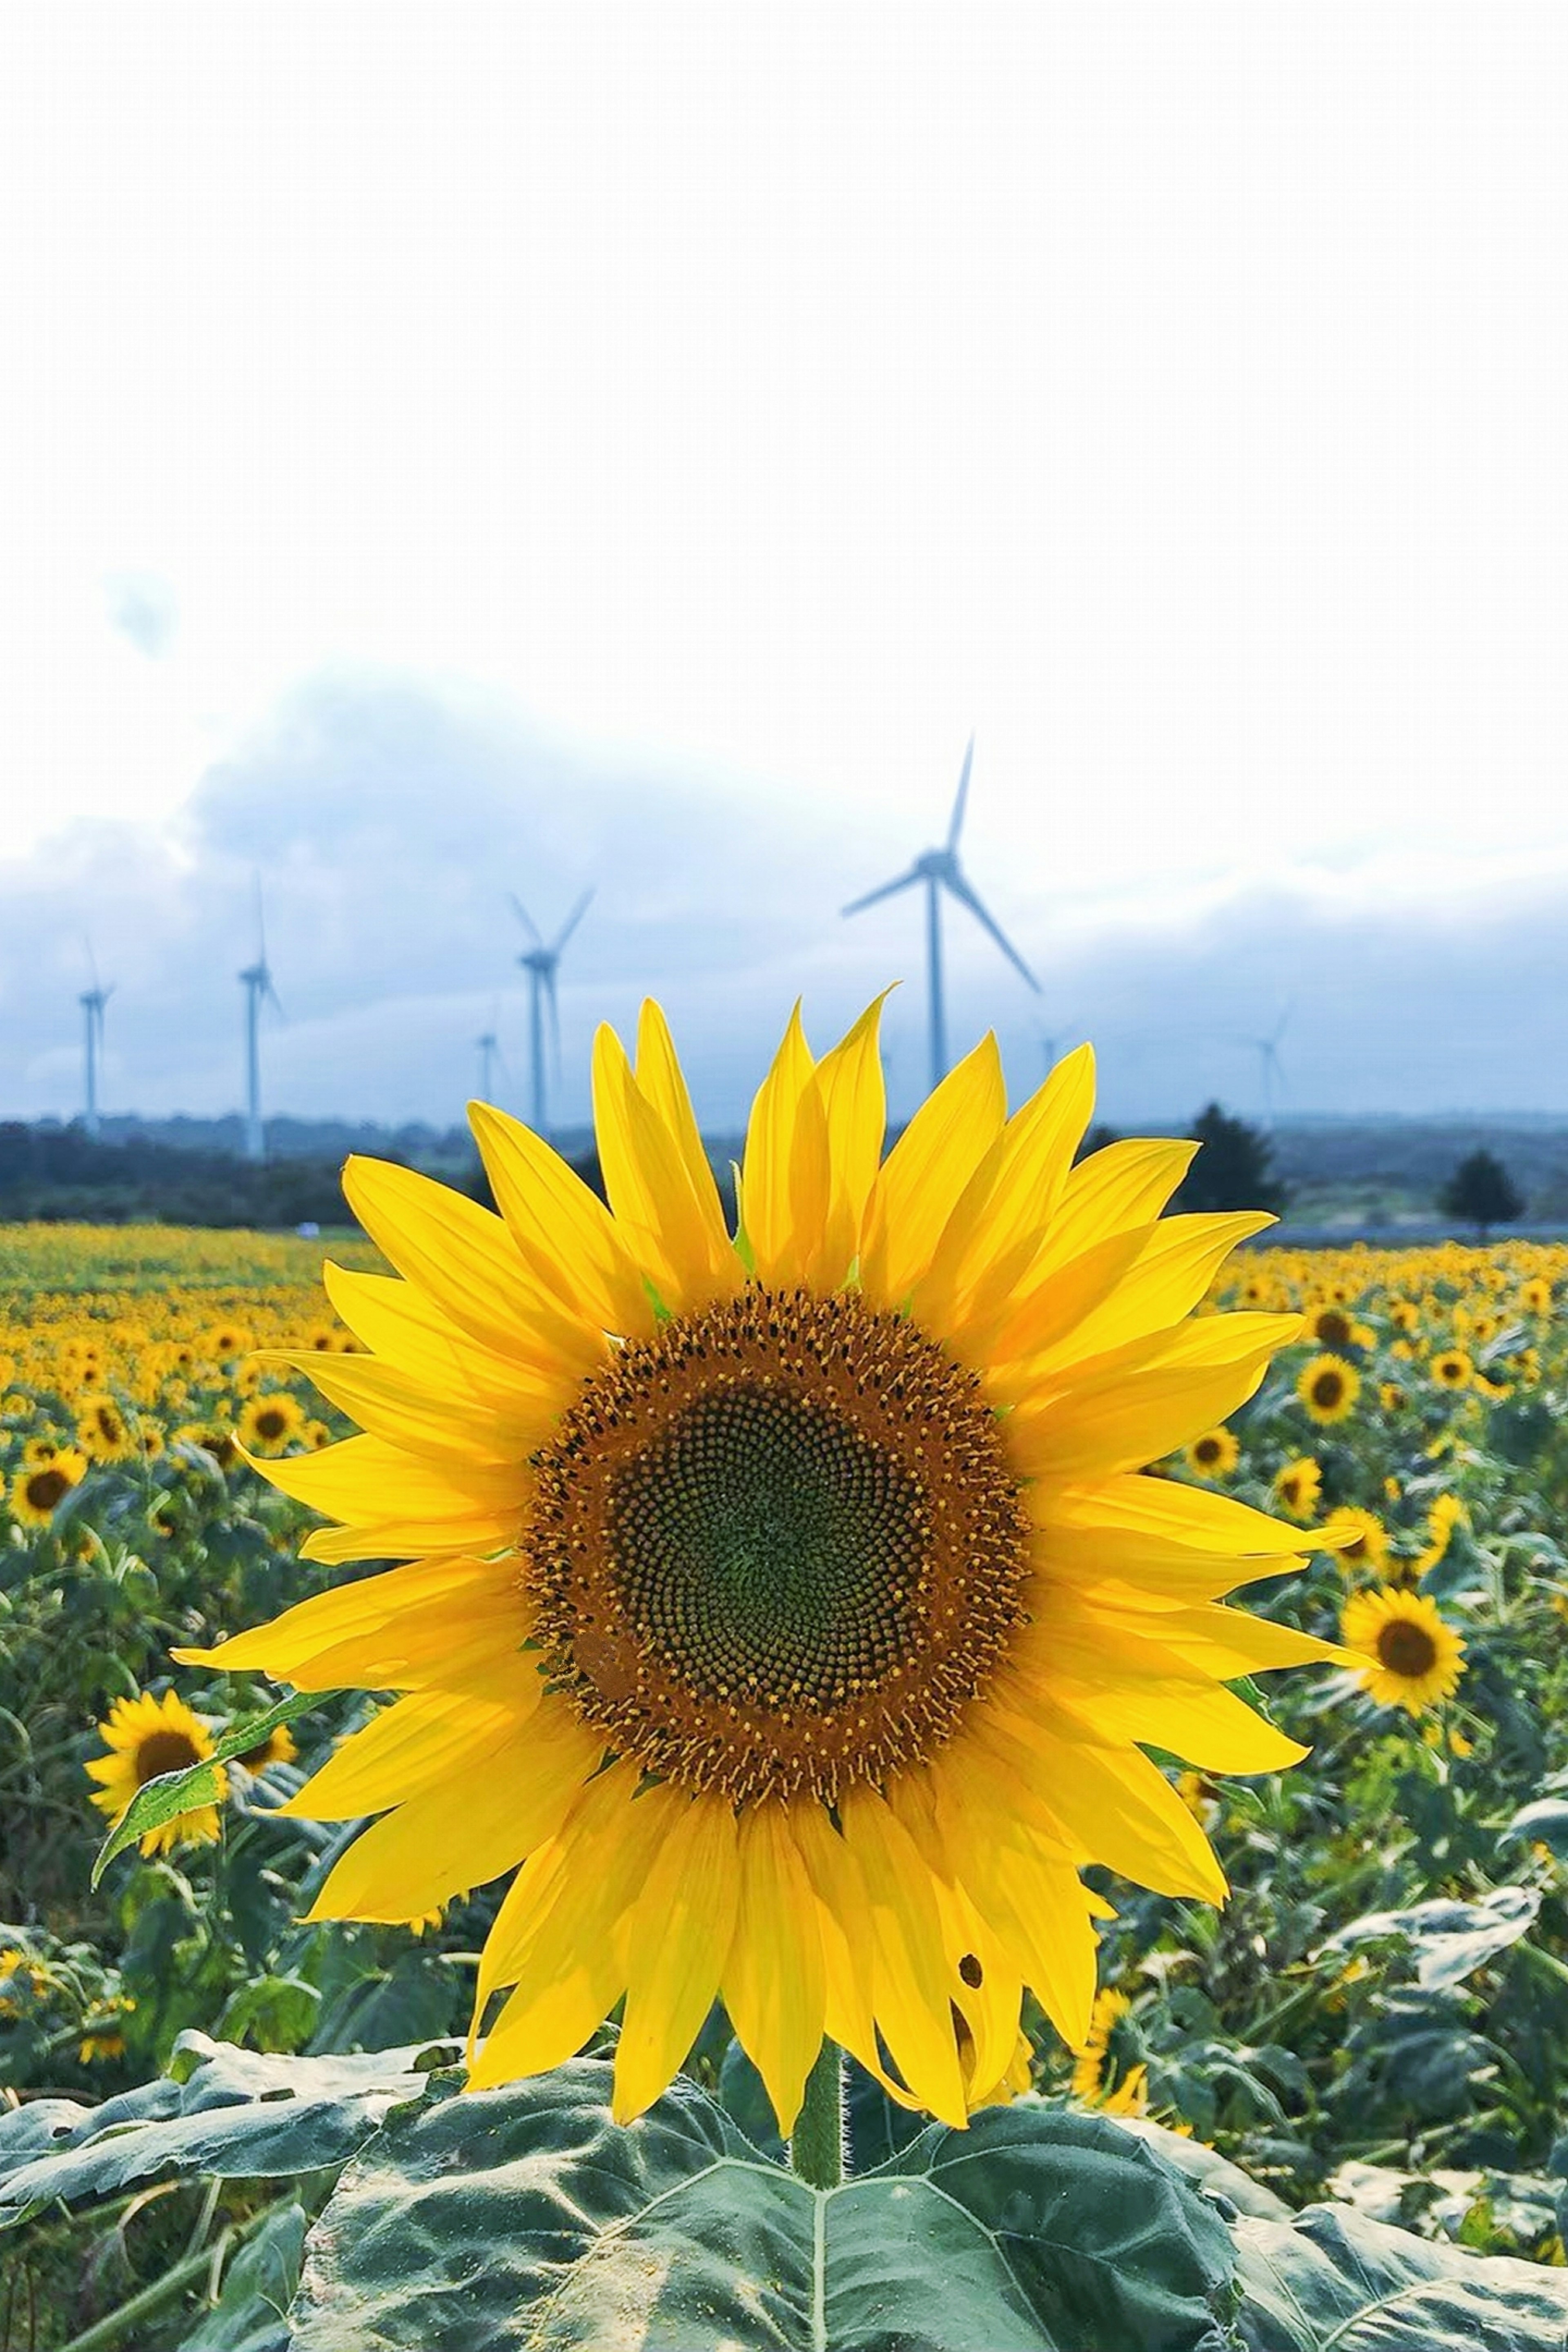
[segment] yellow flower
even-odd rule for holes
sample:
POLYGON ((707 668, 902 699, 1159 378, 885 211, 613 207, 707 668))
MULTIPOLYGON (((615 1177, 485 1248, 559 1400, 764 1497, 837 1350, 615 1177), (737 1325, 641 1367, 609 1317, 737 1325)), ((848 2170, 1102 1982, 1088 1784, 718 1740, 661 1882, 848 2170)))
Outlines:
POLYGON ((1475 1377, 1474 1367, 1470 1358, 1463 1349, 1452 1349, 1435 1356, 1429 1367, 1432 1378, 1438 1386, 1452 1391, 1461 1391, 1471 1384, 1475 1377))
POLYGON ((1329 1303, 1309 1311, 1306 1336, 1316 1342, 1320 1348, 1338 1354, 1355 1339, 1354 1319, 1342 1304, 1329 1303))
POLYGON ((85 1475, 87 1464, 82 1454, 73 1449, 50 1447, 47 1459, 16 1473, 9 1490, 9 1509, 19 1524, 38 1527, 49 1526, 57 1509, 85 1475))
POLYGON ((1074 2056, 1071 2088, 1074 2096, 1098 2104, 1106 2077, 1113 2034, 1131 2011, 1131 1997, 1109 1987, 1095 1993, 1089 2027, 1074 2056))
POLYGON ((1312 1420, 1325 1425, 1343 1420, 1352 1409, 1361 1385, 1361 1375, 1352 1364, 1333 1354, 1320 1354, 1309 1361, 1298 1377, 1296 1391, 1312 1420))
POLYGON ((241 1752, 234 1760, 254 1774, 258 1773, 272 1764, 293 1760, 299 1752, 290 1728, 286 1724, 276 1727, 265 1739, 253 1748, 241 1752))
POLYGON ((1321 1486, 1321 1472, 1316 1458, 1303 1455, 1287 1463, 1275 1474, 1272 1489, 1280 1505, 1293 1519, 1303 1521, 1310 1519, 1316 1509, 1321 1486))
POLYGON ((1190 1467, 1202 1476, 1210 1480, 1226 1478, 1235 1471, 1239 1459, 1239 1445, 1232 1433, 1221 1426, 1203 1433, 1186 1448, 1184 1457, 1190 1467))
POLYGON ((1452 1695, 1464 1671, 1464 1640, 1447 1624, 1430 1598, 1398 1587, 1359 1591, 1348 1600, 1342 1619, 1342 1638, 1348 1648, 1361 1652, 1368 1663, 1359 1670, 1362 1685, 1380 1706, 1402 1706, 1413 1716, 1452 1695))
POLYGON ((94 1393, 84 1397, 77 1433, 79 1448, 90 1459, 110 1463, 129 1458, 138 1450, 125 1418, 115 1400, 104 1393, 94 1393))
POLYGON ((1521 1311, 1536 1317, 1545 1317, 1551 1314, 1552 1303, 1552 1289, 1551 1282, 1543 1276, 1535 1276, 1521 1284, 1519 1295, 1519 1305, 1521 1311))
POLYGON ((1388 1553, 1388 1536, 1384 1525, 1374 1514, 1352 1507, 1344 1507, 1331 1513, 1321 1529, 1326 1548, 1333 1549, 1342 1572, 1365 1568, 1380 1570, 1388 1553))
POLYGON ((250 1399, 243 1408, 238 1423, 239 1443, 250 1453, 267 1455, 278 1455, 303 1429, 306 1417, 297 1399, 286 1391, 276 1391, 250 1399))
MULTIPOLYGON (((205 1726, 173 1691, 159 1699, 147 1693, 117 1700, 98 1729, 110 1753, 86 1763, 88 1775, 101 1784, 92 1794, 92 1802, 117 1822, 141 1785, 161 1775, 185 1768, 211 1755, 214 1743, 205 1726)), ((170 1851, 182 1844, 213 1842, 218 1836, 219 1820, 216 1804, 205 1804, 179 1814, 141 1837, 140 1851, 144 1856, 170 1851)), ((226 1791, 226 1774, 217 1767, 220 1797, 226 1791)))
POLYGON ((311 1559, 410 1563, 297 1605, 273 1624, 182 1657, 296 1684, 406 1693, 342 1745, 285 1812, 329 1820, 383 1815, 334 1865, 310 1916, 405 1921, 514 1868, 478 1972, 473 2088, 546 2070, 573 2053, 624 1996, 613 2106, 625 2121, 661 2095, 720 1995, 787 2132, 824 2035, 846 2046, 900 2098, 959 2126, 1015 2069, 1026 1983, 1072 2048, 1089 2028, 1099 1906, 1078 1875, 1091 1859, 1168 1895, 1220 1900, 1226 1884, 1202 1834, 1144 1744, 1214 1771, 1271 1771, 1303 1753, 1224 1685, 1250 1672, 1343 1654, 1313 1638, 1215 1605, 1237 1585, 1299 1564, 1300 1533, 1218 1494, 1141 1475, 1238 1408, 1299 1318, 1194 1313, 1224 1258, 1265 1216, 1156 1219, 1192 1157, 1190 1144, 1118 1143, 1074 1165, 1092 1109, 1092 1056, 1081 1048, 1009 1119, 993 1037, 946 1077, 881 1162, 884 1108, 875 1007, 818 1063, 795 1017, 752 1112, 732 1239, 662 1013, 643 1010, 635 1069, 607 1029, 595 1046, 595 1119, 607 1208, 537 1136, 488 1106, 472 1116, 499 1215, 405 1168, 350 1160, 349 1204, 402 1282, 328 1267, 329 1297, 363 1350, 290 1359, 365 1433, 268 1466, 274 1484, 340 1522, 307 1538, 311 1559))

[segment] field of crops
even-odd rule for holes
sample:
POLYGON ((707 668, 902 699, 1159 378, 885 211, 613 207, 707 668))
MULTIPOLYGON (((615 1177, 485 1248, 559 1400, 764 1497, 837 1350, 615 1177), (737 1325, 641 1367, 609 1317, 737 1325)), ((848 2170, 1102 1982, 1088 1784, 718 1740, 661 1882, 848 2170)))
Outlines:
MULTIPOLYGON (((1537 2344, 1526 2273, 1500 2271, 1517 2333, 1467 2334, 1456 2264, 1563 2265, 1568 2164, 1568 1248, 1521 1244, 1395 1253, 1247 1251, 1230 1264, 1215 1304, 1303 1311, 1310 1336, 1280 1358, 1250 1406, 1160 1469, 1301 1522, 1306 1570, 1251 1588, 1253 1610, 1349 1644, 1363 1669, 1292 1670, 1254 1696, 1311 1754, 1289 1773, 1239 1780, 1180 1770, 1179 1794, 1211 1836, 1233 1890, 1223 1911, 1146 1893, 1104 1873, 1100 1995, 1089 2044, 1068 2053, 1034 2011, 1033 2091, 1134 2131, 1262 2224, 1323 2204, 1382 2227, 1340 2307, 1347 2326, 1382 2293, 1367 2264, 1453 2305, 1449 2333, 1345 2334, 1343 2344, 1537 2344)), ((0 2176, 50 2143, 16 2135, 29 2117, 67 2116, 84 2148, 73 2213, 35 2202, 5 2255, 0 2352, 121 2344, 147 2352, 280 2347, 307 2228, 369 2127, 344 2118, 380 2080, 347 2054, 461 2043, 495 1886, 405 1925, 301 1924, 327 1870, 358 1828, 279 1811, 370 1703, 331 1692, 220 1772, 218 1799, 143 1840, 90 1884, 95 1849, 137 1784, 279 1698, 274 1685, 171 1666, 170 1646, 209 1643, 350 1574, 300 1559, 309 1517, 246 1463, 323 1446, 349 1426, 266 1349, 349 1348, 319 1285, 324 1244, 236 1234, 33 1227, 0 1230, 0 2074, 16 2116, 0 2123, 0 2176), (202 2062, 212 2111, 250 2120, 178 2163, 124 2166, 74 2105, 106 2101, 127 2125, 174 2115, 202 2062), (293 2144, 260 2144, 269 2098, 297 2116, 293 2144)), ((717 2011, 689 2066, 766 2147, 772 2123, 717 2011)), ((858 2143, 887 2154, 917 2127, 862 2079, 853 2115, 858 2143)), ((1280 2347, 1330 2341, 1282 2320, 1280 2347)), ((342 1264, 376 1265, 356 1240, 331 1251, 342 1264)), ((552 2341, 643 2342, 635 2332, 552 2341)))

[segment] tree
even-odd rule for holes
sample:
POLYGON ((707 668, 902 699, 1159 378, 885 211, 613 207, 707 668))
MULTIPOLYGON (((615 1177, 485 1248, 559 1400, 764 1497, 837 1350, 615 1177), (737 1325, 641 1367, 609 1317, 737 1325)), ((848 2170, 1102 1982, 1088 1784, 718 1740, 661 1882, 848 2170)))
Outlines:
POLYGON ((1522 1215, 1526 1204, 1501 1162, 1486 1149, 1478 1149, 1461 1161, 1441 1192, 1439 1205, 1446 1213, 1475 1225, 1483 1244, 1492 1224, 1512 1223, 1522 1215))
POLYGON ((1258 1209, 1279 1213, 1284 1206, 1287 1192, 1272 1165, 1272 1145, 1264 1132, 1225 1112, 1217 1103, 1211 1103, 1194 1119, 1192 1133, 1202 1148, 1175 1197, 1174 1206, 1180 1211, 1214 1213, 1258 1209))

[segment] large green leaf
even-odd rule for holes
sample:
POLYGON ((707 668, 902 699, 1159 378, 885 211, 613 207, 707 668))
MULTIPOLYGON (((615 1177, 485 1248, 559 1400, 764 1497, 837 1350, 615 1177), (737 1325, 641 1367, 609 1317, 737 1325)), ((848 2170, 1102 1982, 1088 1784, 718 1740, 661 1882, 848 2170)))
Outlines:
POLYGON ((1324 1949, 1343 1949, 1364 1942, 1403 1938, 1413 1948, 1416 1983, 1425 1990, 1435 1990, 1452 1986, 1499 1955, 1527 1933, 1540 1910, 1540 1891, 1521 1885, 1502 1885, 1472 1903, 1438 1897, 1404 1909, 1363 1916, 1330 1939, 1324 1949))
POLYGON ((1350 2207, 1314 2206, 1287 2223, 1242 2218, 1234 2224, 1243 2298, 1238 2325, 1249 2352, 1562 2352, 1568 2338, 1568 2273, 1507 2257, 1486 2258, 1372 2221, 1350 2207))
POLYGON ((391 2109, 425 2093, 429 2080, 417 2050, 315 2058, 262 2055, 219 2044, 194 2032, 181 2036, 170 2075, 90 2108, 67 2099, 30 2103, 0 2120, 0 2225, 21 2219, 57 2200, 72 2203, 107 2195, 142 2179, 197 2173, 234 2178, 288 2177, 341 2165, 374 2134, 391 2109))
POLYGON ((966 2134, 933 2127, 879 2172, 819 2193, 760 2155, 720 2107, 682 2080, 637 2126, 618 2129, 608 2117, 609 2065, 582 2059, 533 2084, 400 2108, 350 2168, 310 2236, 292 2318, 295 2352, 604 2352, 620 2345, 644 2352, 1218 2352, 1230 2345, 1233 2253, 1217 2212, 1147 2147, 1107 2121, 1026 2103, 981 2114, 966 2134))

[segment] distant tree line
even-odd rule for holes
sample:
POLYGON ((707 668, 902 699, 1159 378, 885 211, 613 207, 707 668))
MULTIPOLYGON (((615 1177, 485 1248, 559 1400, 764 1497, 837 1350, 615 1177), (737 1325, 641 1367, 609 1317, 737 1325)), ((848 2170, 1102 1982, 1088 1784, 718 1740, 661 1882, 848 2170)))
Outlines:
POLYGON ((351 1222, 342 1196, 340 1163, 294 1159, 255 1163, 213 1150, 186 1150, 139 1137, 110 1142, 92 1140, 79 1125, 63 1128, 0 1121, 0 1221, 86 1222, 106 1223, 149 1222, 217 1227, 289 1228, 305 1222, 341 1225, 351 1222))

